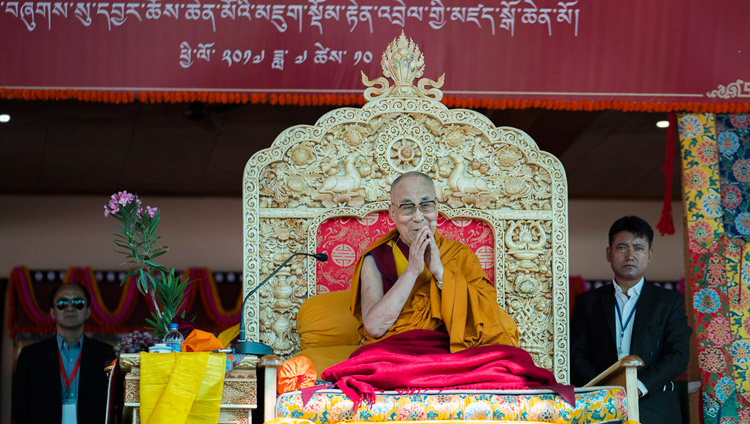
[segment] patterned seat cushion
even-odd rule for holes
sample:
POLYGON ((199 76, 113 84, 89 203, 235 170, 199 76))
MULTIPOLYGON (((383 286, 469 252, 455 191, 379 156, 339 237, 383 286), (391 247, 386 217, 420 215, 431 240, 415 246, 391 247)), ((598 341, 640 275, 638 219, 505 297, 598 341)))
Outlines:
POLYGON ((380 422, 385 421, 487 420, 500 421, 530 421, 580 423, 623 423, 627 419, 625 390, 619 387, 576 388, 576 404, 575 409, 554 392, 547 390, 491 391, 454 390, 450 391, 428 391, 416 394, 401 394, 397 392, 379 392, 373 405, 362 404, 356 412, 352 410, 353 404, 340 390, 326 389, 316 392, 307 404, 303 405, 300 392, 287 392, 277 399, 275 417, 306 419, 318 424, 333 424, 344 421, 380 422))

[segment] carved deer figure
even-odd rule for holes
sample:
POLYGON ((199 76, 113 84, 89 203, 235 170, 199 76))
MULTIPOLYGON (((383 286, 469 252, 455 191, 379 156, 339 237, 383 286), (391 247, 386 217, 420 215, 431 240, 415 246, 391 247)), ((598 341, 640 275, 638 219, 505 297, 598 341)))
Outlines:
POLYGON ((354 152, 347 157, 345 164, 345 175, 334 175, 327 178, 323 183, 318 192, 328 194, 345 193, 352 193, 357 191, 361 185, 361 175, 355 165, 358 156, 354 152))
POLYGON ((467 176, 465 171, 466 169, 466 164, 463 158, 455 153, 451 153, 449 156, 454 162, 456 166, 448 178, 449 186, 454 193, 474 194, 475 193, 485 193, 490 191, 485 181, 480 178, 476 177, 467 176))

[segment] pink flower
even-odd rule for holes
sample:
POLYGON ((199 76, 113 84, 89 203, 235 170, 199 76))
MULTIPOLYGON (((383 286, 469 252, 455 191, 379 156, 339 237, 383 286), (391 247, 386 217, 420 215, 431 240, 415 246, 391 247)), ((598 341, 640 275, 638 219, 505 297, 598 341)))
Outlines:
MULTIPOLYGON (((117 193, 118 202, 123 206, 125 206, 130 203, 135 199, 134 195, 126 191, 122 191, 117 193)), ((114 199, 114 194, 113 197, 114 199)))
POLYGON ((110 212, 106 204, 104 207, 104 216, 107 217, 109 216, 110 212))
POLYGON ((110 213, 112 214, 117 214, 115 213, 119 212, 119 204, 116 199, 112 199, 111 201, 110 199, 109 205, 110 213))
POLYGON ((154 207, 146 206, 147 212, 150 218, 154 218, 155 215, 158 210, 158 208, 156 207, 154 207))

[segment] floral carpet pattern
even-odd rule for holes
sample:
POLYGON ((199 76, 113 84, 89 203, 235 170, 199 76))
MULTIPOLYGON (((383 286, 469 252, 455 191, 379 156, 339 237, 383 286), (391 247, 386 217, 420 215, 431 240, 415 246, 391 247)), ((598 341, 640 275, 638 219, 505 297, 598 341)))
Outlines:
POLYGON ((738 423, 750 424, 750 384, 748 370, 750 363, 750 115, 680 114, 678 127, 680 136, 689 250, 689 279, 692 290, 699 367, 702 383, 703 416, 705 424, 738 423))
POLYGON ((530 391, 522 393, 495 392, 447 391, 433 393, 401 394, 394 392, 379 392, 373 405, 362 404, 355 412, 351 400, 340 391, 327 389, 316 392, 305 406, 300 392, 287 392, 277 399, 275 416, 279 417, 309 420, 317 424, 333 424, 350 421, 376 422, 397 421, 476 420, 558 422, 577 424, 590 423, 623 423, 626 419, 626 391, 619 387, 601 387, 589 389, 577 389, 575 408, 563 400, 561 396, 549 391, 530 391))

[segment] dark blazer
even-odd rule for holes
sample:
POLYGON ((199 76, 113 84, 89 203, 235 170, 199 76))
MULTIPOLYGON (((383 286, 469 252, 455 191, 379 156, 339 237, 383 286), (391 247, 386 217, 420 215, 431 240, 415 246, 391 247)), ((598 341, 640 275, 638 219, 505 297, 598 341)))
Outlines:
MULTIPOLYGON (((691 331, 687 324, 683 296, 678 292, 661 288, 645 281, 636 307, 630 353, 643 359, 646 365, 638 371, 638 378, 647 388, 648 394, 640 399, 639 406, 641 423, 681 423, 679 402, 676 391, 672 389, 672 381, 684 371, 689 361, 689 338, 691 331)), ((615 303, 614 287, 610 284, 581 294, 577 298, 571 324, 571 360, 572 384, 582 386, 617 361, 615 303)))
MULTIPOLYGON (((62 419, 62 393, 57 341, 54 337, 23 348, 19 356, 12 382, 12 392, 11 415, 16 424, 47 423, 60 423, 62 419)), ((97 423, 104 423, 107 398, 107 380, 104 368, 114 357, 112 346, 84 336, 79 374, 79 388, 77 408, 77 424, 97 423)))

